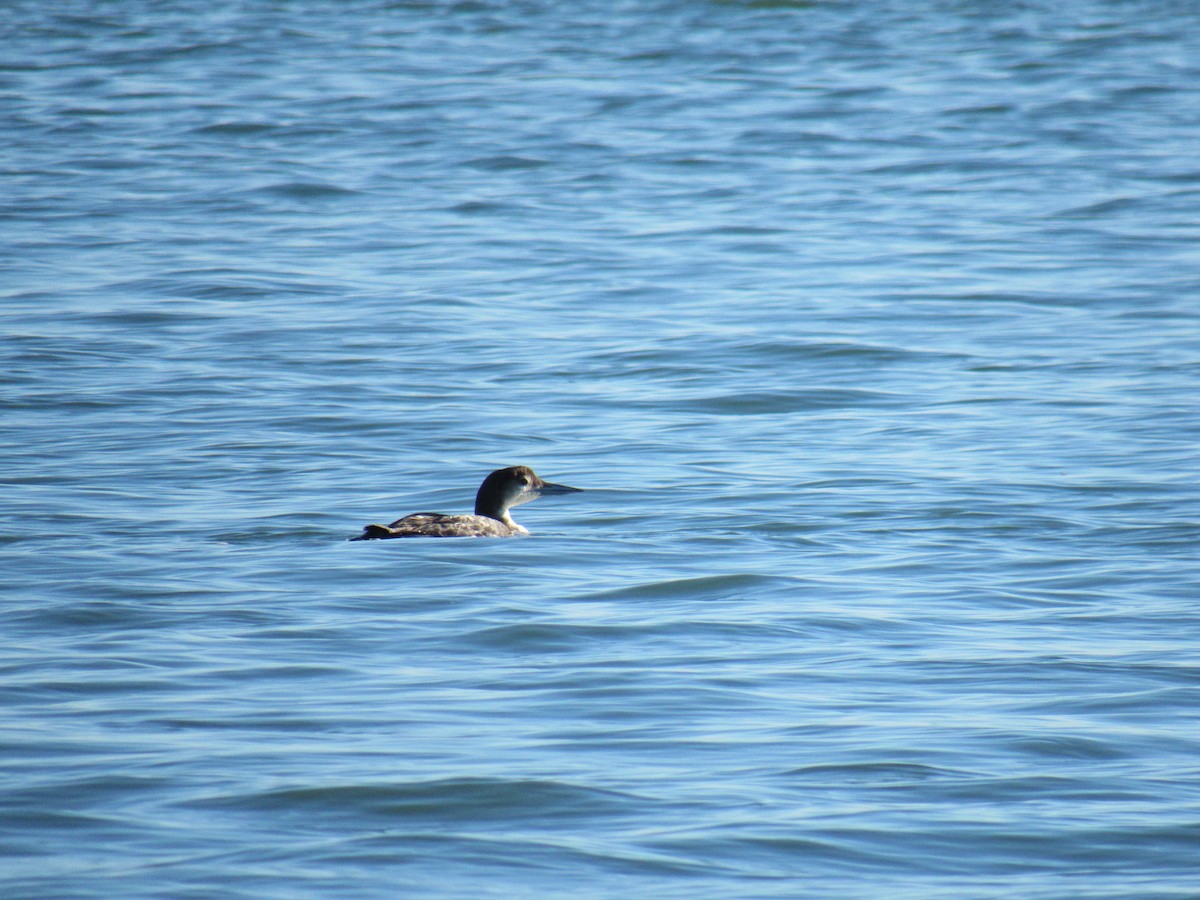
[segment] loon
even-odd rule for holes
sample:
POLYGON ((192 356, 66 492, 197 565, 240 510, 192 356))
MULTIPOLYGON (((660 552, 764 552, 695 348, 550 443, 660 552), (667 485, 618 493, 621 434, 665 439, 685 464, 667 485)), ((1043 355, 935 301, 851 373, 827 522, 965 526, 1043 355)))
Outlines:
POLYGON ((510 508, 536 499, 545 494, 561 494, 583 491, 581 489, 543 481, 527 466, 515 466, 494 471, 486 477, 478 491, 473 515, 449 515, 437 513, 413 513, 387 525, 373 524, 365 526, 361 535, 349 539, 353 541, 412 537, 505 537, 527 534, 528 530, 514 521, 509 514, 510 508))

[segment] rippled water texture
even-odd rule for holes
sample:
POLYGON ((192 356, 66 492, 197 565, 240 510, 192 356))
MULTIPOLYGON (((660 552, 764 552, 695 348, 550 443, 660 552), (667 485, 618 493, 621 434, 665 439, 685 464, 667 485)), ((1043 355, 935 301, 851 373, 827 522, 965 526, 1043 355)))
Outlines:
POLYGON ((0 13, 0 430, 0 692, 0 895, 16 897, 1061 897, 1194 896, 1200 881, 1198 462, 1200 375, 1200 13, 1182 2, 749 2, 61 2, 10 2, 0 13), (467 511, 483 474, 516 463, 587 491, 518 508, 528 539, 347 542, 364 525, 420 510, 467 511))

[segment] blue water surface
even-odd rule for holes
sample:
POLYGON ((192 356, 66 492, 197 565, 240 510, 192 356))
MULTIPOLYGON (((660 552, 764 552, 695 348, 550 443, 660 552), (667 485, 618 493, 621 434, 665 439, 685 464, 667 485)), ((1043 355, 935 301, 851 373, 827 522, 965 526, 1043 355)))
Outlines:
POLYGON ((421 2, 17 0, 0 11, 0 559, 0 892, 6 897, 1193 897, 1200 888, 1200 486, 1200 9, 1164 0, 1071 3, 436 0, 421 2), (420 510, 467 511, 486 472, 517 463, 587 491, 518 508, 528 539, 347 542, 364 525, 420 510))

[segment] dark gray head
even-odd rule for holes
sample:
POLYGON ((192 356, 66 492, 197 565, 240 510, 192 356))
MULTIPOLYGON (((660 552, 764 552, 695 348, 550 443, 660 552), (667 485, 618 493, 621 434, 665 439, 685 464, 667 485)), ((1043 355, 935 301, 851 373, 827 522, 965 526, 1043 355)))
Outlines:
POLYGON ((543 481, 528 466, 516 466, 493 471, 483 482, 477 494, 475 506, 475 514, 503 520, 507 518, 507 510, 511 507, 532 501, 543 495, 561 494, 579 492, 583 489, 543 481))

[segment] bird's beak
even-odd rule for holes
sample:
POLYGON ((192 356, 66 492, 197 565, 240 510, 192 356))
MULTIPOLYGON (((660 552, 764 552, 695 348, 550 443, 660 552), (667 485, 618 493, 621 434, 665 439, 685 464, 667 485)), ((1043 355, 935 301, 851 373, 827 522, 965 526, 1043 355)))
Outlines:
POLYGON ((543 495, 562 494, 577 492, 582 492, 583 489, 543 481, 536 489, 538 493, 543 495))

